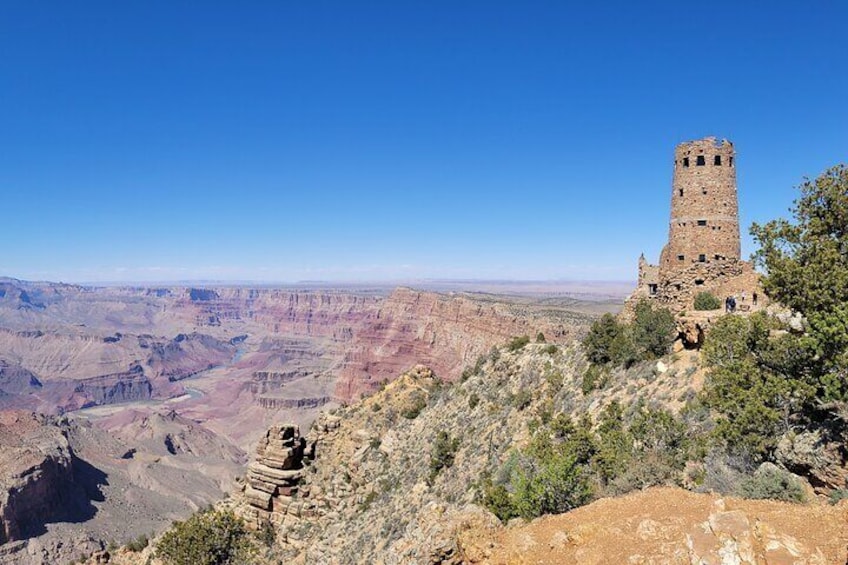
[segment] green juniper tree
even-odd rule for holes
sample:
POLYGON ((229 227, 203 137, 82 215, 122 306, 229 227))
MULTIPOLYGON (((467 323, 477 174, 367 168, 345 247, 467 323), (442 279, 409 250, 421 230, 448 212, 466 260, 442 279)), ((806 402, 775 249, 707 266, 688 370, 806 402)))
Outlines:
POLYGON ((792 209, 794 223, 784 219, 773 220, 763 225, 753 224, 751 232, 760 248, 754 256, 756 263, 767 271, 763 279, 764 289, 770 297, 804 316, 808 325, 805 344, 815 352, 815 367, 810 368, 817 373, 819 394, 823 400, 848 400, 848 167, 840 165, 828 170, 813 181, 807 179, 800 187, 801 195, 792 209))
POLYGON ((763 278, 764 289, 771 298, 804 316, 804 332, 773 335, 774 322, 762 313, 746 318, 731 317, 722 319, 710 330, 704 350, 704 360, 710 371, 703 398, 717 413, 716 435, 730 451, 748 454, 754 461, 770 459, 781 436, 792 430, 806 429, 824 433, 837 444, 848 438, 848 288, 848 167, 838 166, 829 170, 813 181, 808 180, 800 186, 801 195, 791 210, 795 221, 780 219, 752 226, 751 232, 760 247, 754 259, 766 272, 763 278))

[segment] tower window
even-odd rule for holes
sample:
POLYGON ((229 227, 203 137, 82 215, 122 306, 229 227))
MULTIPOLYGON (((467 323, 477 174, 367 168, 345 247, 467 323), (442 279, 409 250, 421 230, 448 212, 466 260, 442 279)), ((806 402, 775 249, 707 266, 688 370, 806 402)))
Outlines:
POLYGON ((657 294, 657 284, 650 284, 648 285, 649 293, 652 297, 653 296, 657 294))
POLYGON ((686 256, 682 255, 683 254, 677 256, 678 261, 684 261, 685 257, 686 256))
POLYGON ((699 166, 705 166, 705 158, 703 155, 699 155, 697 156, 696 165, 699 166))
POLYGON ((717 166, 721 166, 721 157, 720 155, 716 155, 714 158, 714 165, 717 166))
POLYGON ((695 285, 697 286, 701 286, 704 284, 704 280, 702 279, 696 279, 695 281, 695 285))
POLYGON ((698 258, 698 261, 704 263, 702 262, 706 262, 706 255, 704 254, 700 254, 698 258))
POLYGON ((683 188, 679 189, 679 196, 682 197, 683 197, 683 189, 681 189, 683 188))
POLYGON ((687 157, 686 156, 683 160, 683 166, 685 167, 689 167, 689 158, 687 157))
POLYGON ((697 223, 698 226, 706 226, 707 224, 707 220, 698 220, 697 223))
POLYGON ((733 157, 731 157, 733 156, 729 157, 729 166, 733 167, 733 157))

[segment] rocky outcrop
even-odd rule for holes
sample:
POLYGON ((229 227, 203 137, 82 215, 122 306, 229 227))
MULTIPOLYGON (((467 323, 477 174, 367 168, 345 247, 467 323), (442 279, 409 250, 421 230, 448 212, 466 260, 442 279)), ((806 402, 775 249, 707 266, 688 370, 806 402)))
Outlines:
POLYGON ((249 464, 246 477, 242 489, 242 503, 236 509, 255 530, 269 523, 276 527, 281 526, 288 515, 293 518, 308 517, 315 513, 315 505, 298 497, 303 472, 306 440, 300 436, 299 427, 292 425, 272 426, 258 444, 254 461, 249 464))
POLYGON ((92 406, 152 399, 154 390, 153 385, 138 363, 134 363, 127 370, 116 373, 81 379, 53 379, 6 397, 2 404, 10 408, 32 408, 43 412, 57 414, 92 406))
POLYGON ((219 297, 218 293, 213 290, 209 289, 192 288, 188 290, 190 300, 195 301, 210 301, 218 299, 219 297))
POLYGON ((299 368, 287 371, 255 371, 252 375, 252 380, 250 385, 250 389, 254 394, 261 395, 279 390, 285 384, 300 379, 312 376, 312 372, 304 368, 299 368))
POLYGON ((69 515, 76 502, 73 497, 76 490, 74 483, 73 454, 64 430, 53 420, 24 412, 0 412, 0 516, 0 544, 16 540, 21 540, 42 533, 46 523, 69 515))
POLYGON ((178 334, 173 339, 161 338, 145 334, 137 336, 119 332, 108 335, 78 333, 77 328, 58 331, 16 331, 0 328, 0 395, 5 394, 3 406, 32 409, 45 413, 61 413, 87 406, 127 402, 180 394, 181 388, 171 383, 232 360, 237 347, 226 340, 198 333, 178 334))
POLYGON ((174 306, 180 311, 192 317, 195 324, 203 326, 216 326, 235 321, 249 321, 263 327, 271 333, 320 337, 328 337, 338 341, 349 339, 353 329, 382 299, 381 295, 330 290, 300 291, 277 289, 217 288, 202 295, 205 300, 198 300, 203 289, 177 290, 174 306))
POLYGON ((724 310, 711 312, 690 312, 685 315, 676 318, 678 336, 678 340, 683 347, 691 349, 698 349, 703 345, 706 334, 711 326, 721 317, 724 315, 724 310))
MULTIPOLYGON (((212 432, 196 422, 182 416, 173 410, 148 413, 137 410, 128 410, 106 418, 98 422, 99 426, 107 429, 130 446, 135 446, 132 451, 137 452, 153 453, 158 456, 168 454, 174 455, 185 454, 198 458, 208 459, 207 467, 214 463, 243 465, 247 459, 245 453, 217 434, 212 432)), ((128 458, 133 457, 131 452, 128 458)))
MULTIPOLYGON (((846 448, 846 438, 838 434, 830 434, 824 429, 802 431, 783 435, 778 442, 775 452, 775 460, 792 472, 806 476, 814 488, 827 492, 834 489, 843 489, 848 483, 848 469, 845 464, 848 460, 848 448, 846 448)), ((833 426, 837 431, 840 426, 833 426)))
POLYGON ((52 565, 68 563, 106 548, 110 541, 121 543, 161 530, 176 519, 180 519, 218 500, 233 489, 235 476, 243 470, 246 460, 244 452, 201 425, 172 412, 148 414, 121 410, 94 425, 82 418, 43 416, 16 411, 0 411, 0 563, 12 565, 52 565))
POLYGON ((17 281, 13 279, 4 279, 0 283, 0 300, 5 301, 18 310, 27 310, 36 309, 41 310, 45 308, 45 304, 40 300, 38 295, 28 291, 22 281, 17 281))

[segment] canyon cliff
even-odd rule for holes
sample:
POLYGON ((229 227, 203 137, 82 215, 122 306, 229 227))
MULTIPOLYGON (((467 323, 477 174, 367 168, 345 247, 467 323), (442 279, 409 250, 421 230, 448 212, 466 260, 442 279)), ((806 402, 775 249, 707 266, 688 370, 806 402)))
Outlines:
POLYGON ((128 410, 115 415, 96 426, 86 421, 5 409, 0 415, 0 563, 27 565, 52 565, 66 563, 104 548, 110 541, 127 540, 165 527, 173 521, 218 500, 235 485, 234 480, 247 460, 244 452, 212 432, 173 413, 142 414, 128 410))
POLYGON ((0 487, 0 543, 21 540, 43 532, 44 523, 69 517, 78 503, 75 496, 79 487, 75 479, 74 456, 64 430, 51 419, 24 412, 0 411, 0 467, 3 471, 0 487))
MULTIPOLYGON (((26 497, 35 510, 15 498, 18 486, 10 485, 0 511, 9 518, 3 531, 5 553, 11 563, 61 563, 75 553, 101 550, 110 538, 118 542, 155 529, 221 496, 244 464, 244 450, 252 450, 268 426, 295 420, 305 431, 319 413, 356 400, 381 388, 413 365, 427 363, 445 383, 459 378, 463 369, 496 346, 520 334, 564 344, 583 332, 597 312, 617 308, 606 296, 597 303, 565 298, 420 291, 406 288, 303 289, 198 287, 98 288, 3 279, 3 294, 0 298, 0 411, 20 409, 65 416, 17 416, 39 420, 44 437, 55 439, 56 456, 42 455, 35 495, 26 497), (80 486, 79 477, 85 477, 79 506, 91 515, 79 514, 80 528, 69 538, 61 515, 54 524, 47 508, 53 494, 74 491, 68 485, 80 486), (49 522, 33 529, 26 517, 36 514, 49 522)), ((12 477, 25 473, 12 465, 18 456, 10 453, 4 461, 12 477)), ((55 507, 70 507, 59 499, 55 507)))
MULTIPOLYGON (((611 307, 573 300, 544 300, 470 293, 439 293, 409 289, 253 289, 237 287, 96 288, 5 280, 6 294, 0 304, 0 405, 57 414, 94 406, 164 399, 181 396, 188 386, 202 391, 204 401, 185 404, 194 416, 204 421, 217 418, 214 411, 203 411, 204 404, 233 403, 233 411, 248 411, 264 420, 293 408, 313 415, 325 404, 347 403, 372 392, 415 363, 426 363, 447 381, 457 378, 462 368, 495 345, 516 336, 542 333, 549 342, 564 343, 583 332, 597 310, 611 307)), ((221 422, 219 430, 235 426, 232 438, 257 436, 238 422, 221 422)))

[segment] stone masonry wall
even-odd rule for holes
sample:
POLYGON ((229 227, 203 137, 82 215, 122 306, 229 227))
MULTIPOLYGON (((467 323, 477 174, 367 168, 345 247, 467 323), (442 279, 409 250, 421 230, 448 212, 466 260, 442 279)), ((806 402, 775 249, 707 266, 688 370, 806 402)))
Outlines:
POLYGON ((733 144, 726 140, 718 141, 713 137, 679 144, 675 150, 674 173, 672 187, 669 238, 660 258, 660 279, 665 280, 697 263, 740 259, 741 254, 738 215, 735 158, 733 144))
POLYGON ((729 296, 735 296, 737 303, 737 308, 741 311, 752 311, 767 306, 768 300, 760 288, 759 275, 748 262, 727 260, 691 265, 685 270, 674 273, 670 278, 663 280, 659 286, 655 297, 660 303, 674 311, 683 311, 691 309, 696 295, 702 292, 709 292, 722 301, 729 296), (756 304, 753 303, 756 294, 756 304))

